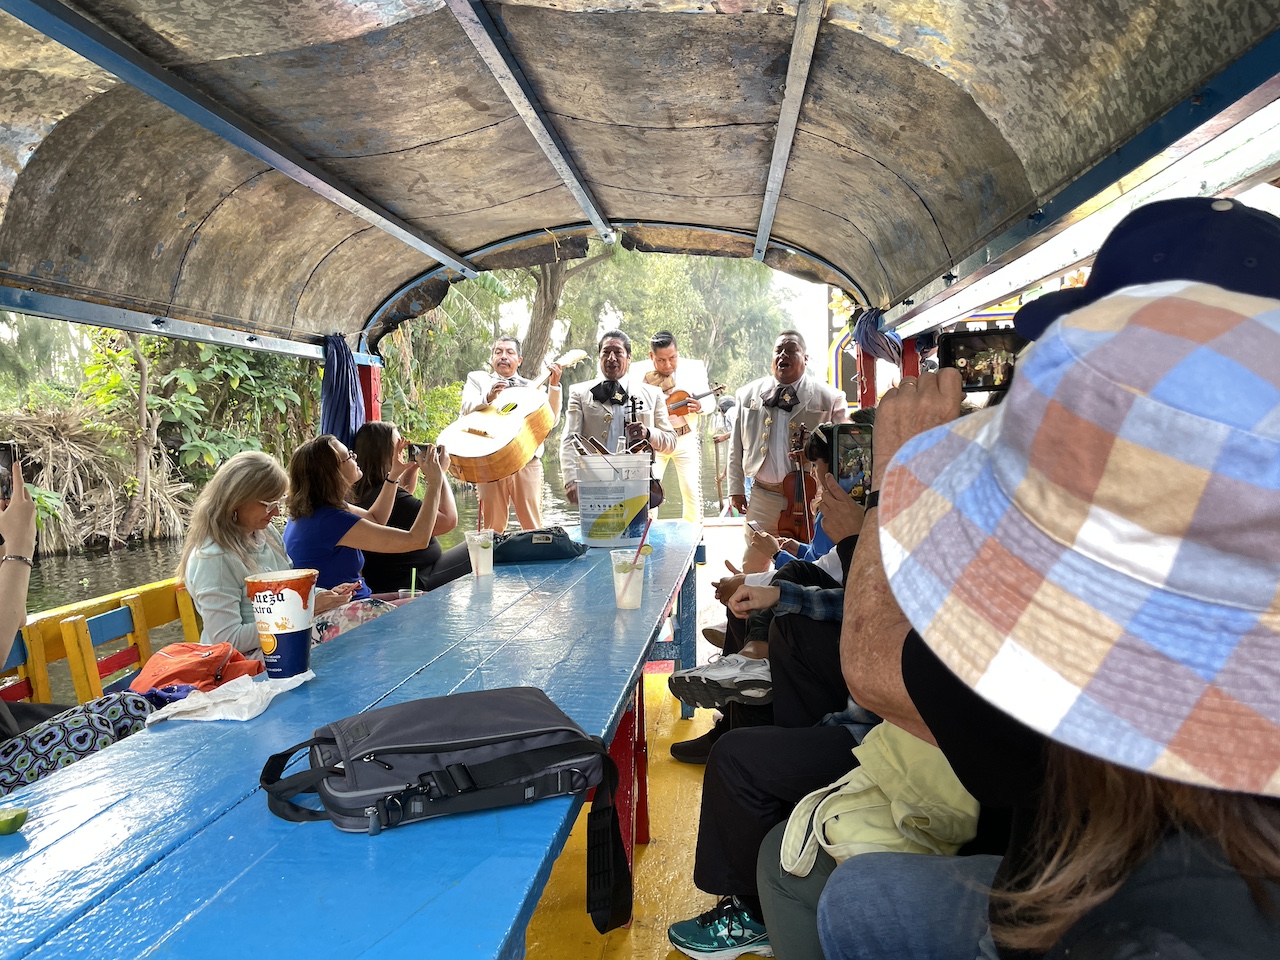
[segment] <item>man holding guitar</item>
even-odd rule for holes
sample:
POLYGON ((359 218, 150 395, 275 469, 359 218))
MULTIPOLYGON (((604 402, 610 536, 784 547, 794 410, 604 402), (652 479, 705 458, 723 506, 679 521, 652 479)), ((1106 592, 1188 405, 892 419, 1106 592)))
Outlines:
POLYGON ((705 366, 701 361, 680 358, 675 335, 668 331, 661 331, 651 336, 649 361, 637 362, 631 375, 640 377, 644 383, 657 388, 664 394, 671 425, 677 437, 676 449, 672 454, 658 454, 655 471, 661 481, 669 464, 674 460, 683 503, 683 520, 701 524, 703 500, 700 483, 700 436, 697 427, 698 417, 703 410, 699 400, 718 392, 708 385, 705 366))
MULTIPOLYGON (((543 484, 542 449, 540 445, 531 459, 516 474, 501 480, 477 484, 483 527, 503 533, 508 524, 510 507, 513 503, 521 529, 530 530, 542 528, 541 499, 543 484)), ((463 389, 461 411, 463 415, 493 405, 504 389, 510 386, 527 386, 532 382, 518 374, 521 361, 519 340, 505 335, 494 342, 491 357, 492 373, 480 370, 470 372, 463 389)), ((560 416, 562 367, 552 363, 547 381, 549 389, 548 400, 556 422, 560 416)))
MULTIPOLYGON (((807 375, 808 356, 803 338, 796 330, 785 330, 778 336, 773 350, 772 374, 743 386, 735 395, 739 412, 730 441, 728 479, 732 505, 767 533, 777 534, 781 514, 790 504, 788 485, 798 467, 791 457, 792 432, 802 426, 809 432, 822 422, 844 422, 848 420, 847 397, 840 391, 807 375), (754 477, 750 500, 745 496, 745 477, 754 477)), ((768 569, 771 557, 753 548, 749 528, 745 527, 747 548, 743 562, 743 572, 758 572, 768 569)))
POLYGON ((566 499, 572 503, 578 503, 578 482, 579 457, 571 439, 577 435, 596 441, 610 451, 617 451, 620 440, 628 447, 646 439, 656 454, 671 454, 676 448, 676 436, 671 427, 663 395, 658 389, 628 376, 631 357, 631 339, 619 329, 605 332, 598 343, 600 378, 573 386, 570 393, 561 443, 561 463, 566 499))

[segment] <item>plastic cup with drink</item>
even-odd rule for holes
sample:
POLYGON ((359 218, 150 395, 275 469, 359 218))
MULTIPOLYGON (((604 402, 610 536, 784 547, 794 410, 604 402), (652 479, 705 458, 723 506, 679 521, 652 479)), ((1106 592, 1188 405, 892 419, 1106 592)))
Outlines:
POLYGON ((620 609, 636 609, 640 608, 643 592, 645 556, 629 548, 610 550, 616 606, 620 609))
POLYGON ((293 569, 267 572, 245 577, 247 593, 252 602, 267 673, 269 677, 289 677, 305 672, 309 667, 315 588, 319 573, 314 569, 293 569))
POLYGON ((469 557, 474 575, 478 577, 493 575, 493 530, 486 529, 478 531, 467 531, 465 535, 469 557))

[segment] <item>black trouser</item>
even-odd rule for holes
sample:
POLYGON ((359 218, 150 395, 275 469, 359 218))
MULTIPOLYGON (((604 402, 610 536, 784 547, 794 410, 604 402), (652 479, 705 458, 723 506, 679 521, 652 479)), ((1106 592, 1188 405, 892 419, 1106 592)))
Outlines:
POLYGON ((794 729, 766 726, 731 730, 713 746, 705 772, 693 879, 698 888, 713 894, 757 897, 757 856, 762 841, 771 828, 785 820, 796 803, 807 794, 836 780, 857 765, 851 751, 856 742, 845 727, 829 726, 794 729))
MULTIPOLYGON (((772 608, 754 611, 744 620, 733 614, 726 606, 727 624, 723 653, 730 654, 739 652, 746 643, 753 640, 768 641, 770 625, 775 616, 772 608)), ((786 581, 802 586, 816 586, 824 588, 838 588, 842 585, 814 563, 807 561, 791 561, 774 573, 773 582, 786 581)))
POLYGON ((842 711, 847 707, 849 694, 843 677, 840 659, 841 622, 818 621, 796 614, 785 614, 773 618, 768 634, 770 670, 773 687, 773 722, 779 726, 791 728, 812 726, 827 714, 842 711))

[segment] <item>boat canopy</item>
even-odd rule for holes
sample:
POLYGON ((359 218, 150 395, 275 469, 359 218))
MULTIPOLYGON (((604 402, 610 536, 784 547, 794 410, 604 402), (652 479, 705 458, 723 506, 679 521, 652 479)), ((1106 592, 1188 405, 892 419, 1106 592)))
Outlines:
POLYGON ((142 317, 160 332, 195 325, 309 345, 336 331, 370 349, 387 330, 436 306, 452 282, 485 270, 584 256, 590 237, 647 250, 757 258, 782 271, 842 287, 861 304, 887 308, 960 277, 1065 219, 1083 202, 1215 118, 1276 98, 1280 0, 965 0, 704 0, 76 0, 0 0, 0 306, 99 322, 142 317))

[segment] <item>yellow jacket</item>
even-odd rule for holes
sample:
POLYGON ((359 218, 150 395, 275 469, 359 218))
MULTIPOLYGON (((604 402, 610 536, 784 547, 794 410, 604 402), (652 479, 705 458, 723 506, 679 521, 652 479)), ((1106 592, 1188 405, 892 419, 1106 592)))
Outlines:
POLYGON ((952 855, 977 832, 978 803, 961 785, 941 751, 888 722, 879 723, 853 751, 860 764, 836 782, 803 798, 791 814, 784 835, 781 852, 782 868, 797 876, 806 876, 813 867, 819 845, 839 863, 858 853, 881 851, 952 855))

